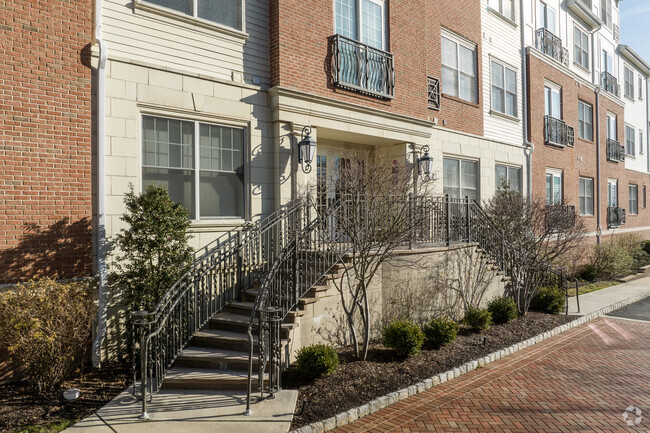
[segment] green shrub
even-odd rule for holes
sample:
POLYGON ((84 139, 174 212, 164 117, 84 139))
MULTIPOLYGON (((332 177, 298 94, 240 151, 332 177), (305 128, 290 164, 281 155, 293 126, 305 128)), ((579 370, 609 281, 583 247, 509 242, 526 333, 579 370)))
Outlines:
POLYGON ((588 265, 585 265, 580 273, 580 278, 587 281, 592 282, 597 278, 598 274, 598 270, 595 265, 591 264, 586 264, 588 265))
POLYGON ((394 349, 400 356, 404 356, 415 355, 419 353, 424 342, 424 334, 417 324, 407 321, 396 321, 385 327, 382 332, 383 338, 383 344, 387 347, 394 349))
POLYGON ((492 319, 492 314, 488 310, 469 306, 466 311, 463 321, 466 325, 470 327, 474 332, 480 332, 484 330, 488 330, 492 319))
POLYGON ((433 318, 429 323, 424 326, 423 330, 427 346, 433 349, 438 349, 441 347, 454 341, 457 336, 459 328, 458 324, 453 320, 447 317, 433 318))
POLYGON ((535 295, 531 301, 530 307, 535 310, 553 314, 557 314, 563 311, 565 307, 565 294, 564 290, 556 286, 544 287, 535 295))
POLYGON ((643 245, 643 250, 646 252, 644 253, 650 254, 650 240, 645 240, 647 241, 644 241, 642 245, 643 245))
POLYGON ((617 243, 611 242, 592 246, 591 263, 596 269, 596 273, 599 278, 605 279, 615 277, 620 277, 629 274, 631 269, 634 265, 634 258, 630 255, 626 249, 620 247, 617 243))
POLYGON ((28 383, 38 392, 49 392, 55 389, 76 369, 81 367, 85 353, 91 338, 92 325, 95 309, 91 290, 86 283, 64 283, 45 278, 40 280, 21 285, 0 294, 0 347, 6 348, 14 356, 25 373, 28 383))
POLYGON ((643 246, 644 248, 643 240, 640 236, 633 234, 627 234, 617 237, 616 244, 631 257, 635 260, 642 256, 644 252, 643 246))
POLYGON ((518 311, 517 306, 513 299, 509 297, 504 296, 502 297, 495 297, 488 303, 487 310, 492 314, 492 321, 496 324, 502 324, 514 319, 518 316, 518 311))
POLYGON ((315 344, 300 349, 297 353, 296 367, 299 373, 308 379, 313 379, 329 375, 337 370, 339 363, 338 355, 332 347, 322 344, 315 344))
POLYGON ((117 249, 115 283, 122 290, 128 306, 133 309, 143 308, 150 311, 156 304, 160 298, 187 270, 193 259, 192 248, 187 245, 189 237, 187 233, 190 223, 188 211, 181 205, 172 201, 166 188, 156 185, 146 186, 144 193, 136 195, 132 190, 126 194, 124 200, 127 211, 121 218, 128 226, 119 233, 116 240, 117 249))

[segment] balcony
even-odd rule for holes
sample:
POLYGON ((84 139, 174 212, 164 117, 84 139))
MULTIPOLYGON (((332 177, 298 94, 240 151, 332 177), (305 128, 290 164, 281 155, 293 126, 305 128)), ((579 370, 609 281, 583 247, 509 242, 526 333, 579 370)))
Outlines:
POLYGON ((574 147, 574 128, 569 126, 562 120, 547 115, 544 117, 545 135, 545 143, 550 145, 561 146, 565 146, 574 147))
POLYGON ((562 40, 551 32, 544 28, 539 28, 536 33, 536 48, 545 54, 551 57, 557 61, 568 67, 569 59, 568 50, 562 47, 562 40))
POLYGON ((625 149, 623 145, 616 141, 612 139, 607 139, 606 147, 607 153, 607 160, 615 162, 625 162, 625 149))
POLYGON ((545 220, 548 231, 554 232, 565 231, 570 229, 575 226, 577 217, 575 205, 552 204, 552 205, 545 205, 545 220))
POLYGON ((384 99, 392 99, 394 94, 394 63, 392 54, 369 46, 337 34, 332 37, 330 46, 332 67, 331 74, 334 85, 341 88, 376 97, 384 99))
POLYGON ((616 97, 620 97, 620 86, 617 80, 613 75, 608 72, 601 72, 601 88, 606 91, 616 96, 616 97))
POLYGON ((624 224, 625 224, 626 214, 625 209, 618 207, 607 207, 607 218, 608 228, 617 228, 624 224))

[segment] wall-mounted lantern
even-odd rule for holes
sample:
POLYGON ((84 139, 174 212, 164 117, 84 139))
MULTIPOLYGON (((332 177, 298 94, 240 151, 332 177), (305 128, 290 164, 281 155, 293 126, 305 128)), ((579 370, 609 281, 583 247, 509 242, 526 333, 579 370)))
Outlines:
POLYGON ((301 163, 302 169, 304 173, 310 173, 312 169, 311 164, 316 152, 316 148, 317 144, 315 139, 311 136, 312 130, 311 126, 305 126, 302 131, 301 138, 300 142, 298 143, 299 157, 299 162, 301 163))
POLYGON ((418 174, 423 176, 423 181, 427 181, 435 178, 435 174, 433 171, 434 159, 430 156, 429 151, 429 146, 423 146, 420 151, 420 155, 417 161, 418 165, 418 174))

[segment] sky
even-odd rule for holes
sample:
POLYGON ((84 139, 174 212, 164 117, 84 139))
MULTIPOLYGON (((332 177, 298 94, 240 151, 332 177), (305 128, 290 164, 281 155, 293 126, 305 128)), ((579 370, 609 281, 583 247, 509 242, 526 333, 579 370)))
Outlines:
POLYGON ((629 46, 637 53, 650 65, 650 0, 621 0, 619 4, 620 15, 621 43, 629 46))

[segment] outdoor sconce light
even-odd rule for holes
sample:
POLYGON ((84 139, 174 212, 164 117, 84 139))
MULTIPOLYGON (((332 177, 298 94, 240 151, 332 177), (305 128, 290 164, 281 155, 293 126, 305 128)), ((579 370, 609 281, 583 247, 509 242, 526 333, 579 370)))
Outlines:
POLYGON ((315 155, 316 151, 316 146, 317 144, 315 139, 311 137, 312 129, 310 126, 305 126, 302 131, 301 138, 300 142, 298 143, 299 155, 299 162, 301 163, 302 169, 304 173, 310 173, 312 169, 311 164, 315 155))
POLYGON ((418 174, 423 175, 423 179, 425 182, 431 179, 435 179, 435 173, 433 173, 433 167, 434 159, 429 154, 429 146, 423 146, 420 151, 420 156, 417 161, 418 165, 418 174))

